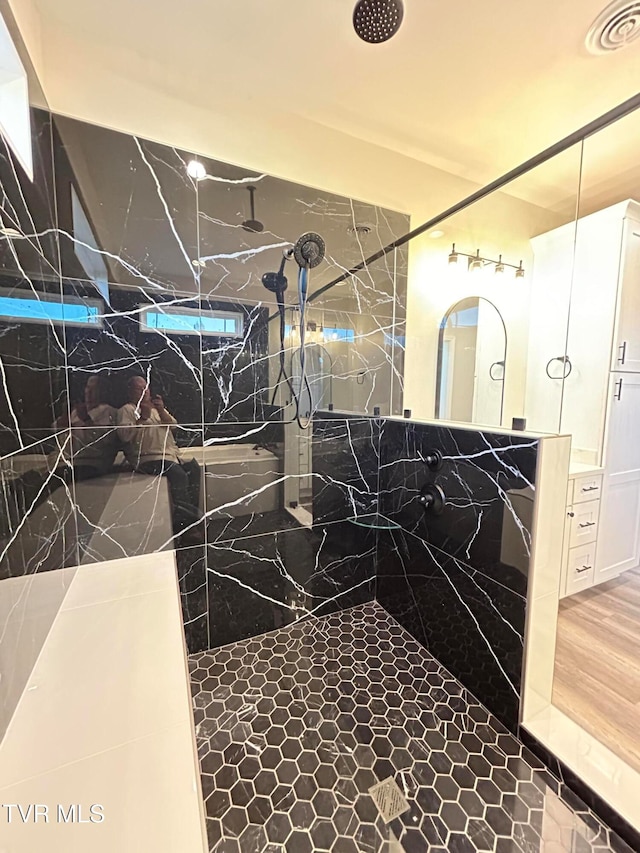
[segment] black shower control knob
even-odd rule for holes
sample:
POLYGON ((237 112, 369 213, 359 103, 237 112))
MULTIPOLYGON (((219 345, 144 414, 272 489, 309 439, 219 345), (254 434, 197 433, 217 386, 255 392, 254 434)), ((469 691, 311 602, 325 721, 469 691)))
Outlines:
POLYGON ((427 454, 424 458, 424 462, 430 470, 437 471, 441 469, 443 464, 443 458, 441 452, 438 450, 434 450, 427 453, 427 454))
POLYGON ((425 511, 435 515, 439 515, 443 512, 446 501, 446 498, 441 487, 435 484, 427 484, 422 489, 418 499, 425 511))

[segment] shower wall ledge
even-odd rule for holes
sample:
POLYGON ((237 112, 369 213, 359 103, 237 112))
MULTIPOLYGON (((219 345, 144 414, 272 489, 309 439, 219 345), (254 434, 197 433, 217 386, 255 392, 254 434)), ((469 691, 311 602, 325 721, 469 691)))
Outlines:
POLYGON ((640 774, 580 726, 554 706, 549 704, 530 719, 523 722, 523 727, 531 734, 586 785, 614 809, 636 830, 640 832, 640 815, 638 809, 638 792, 640 788, 640 774))
POLYGON ((383 420, 426 425, 447 429, 464 430, 476 433, 488 433, 500 435, 512 436, 517 435, 527 439, 533 439, 551 437, 556 437, 555 433, 546 433, 527 431, 515 431, 511 428, 498 426, 467 423, 460 421, 448 421, 436 418, 430 419, 423 419, 414 417, 406 418, 400 415, 385 415, 383 420))
POLYGON ((190 700, 189 684, 174 552, 165 552, 82 567, 76 572, 27 683, 0 748, 0 844, 15 853, 37 850, 110 853, 117 849, 174 853, 178 850, 207 851, 190 700), (8 809, 7 804, 20 804, 25 822, 16 808, 8 809), (32 807, 40 804, 38 821, 32 807), (43 806, 47 806, 48 822, 43 818, 43 806))

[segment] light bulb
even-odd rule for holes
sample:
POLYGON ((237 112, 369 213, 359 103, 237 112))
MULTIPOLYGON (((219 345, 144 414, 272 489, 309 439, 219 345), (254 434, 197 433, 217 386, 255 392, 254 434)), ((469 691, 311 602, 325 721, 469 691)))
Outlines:
POLYGON ((206 170, 204 165, 200 162, 196 160, 191 160, 187 165, 187 172, 190 177, 195 180, 199 181, 206 177, 206 170))
POLYGON ((452 246, 452 250, 448 257, 448 260, 449 264, 455 264, 458 262, 458 258, 459 256, 455 249, 455 242, 452 246))
POLYGON ((502 261, 502 255, 499 255, 499 259, 495 267, 495 273, 503 273, 505 269, 505 265, 502 261))
POLYGON ((525 271, 522 265, 522 261, 521 259, 519 266, 516 270, 515 273, 515 277, 518 278, 523 278, 525 274, 525 271))

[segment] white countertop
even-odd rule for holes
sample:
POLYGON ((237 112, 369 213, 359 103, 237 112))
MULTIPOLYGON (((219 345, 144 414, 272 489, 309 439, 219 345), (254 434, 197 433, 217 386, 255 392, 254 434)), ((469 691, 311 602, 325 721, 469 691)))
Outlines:
POLYGON ((601 474, 605 470, 600 466, 590 464, 571 461, 569 469, 569 477, 571 478, 579 476, 594 474, 601 474))

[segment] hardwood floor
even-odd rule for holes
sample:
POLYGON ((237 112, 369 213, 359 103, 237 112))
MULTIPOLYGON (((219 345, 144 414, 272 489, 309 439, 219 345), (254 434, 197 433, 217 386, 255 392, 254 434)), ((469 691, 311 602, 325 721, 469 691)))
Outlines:
POLYGON ((560 603, 552 703, 633 767, 640 772, 640 569, 635 569, 614 580, 566 599, 560 603))

